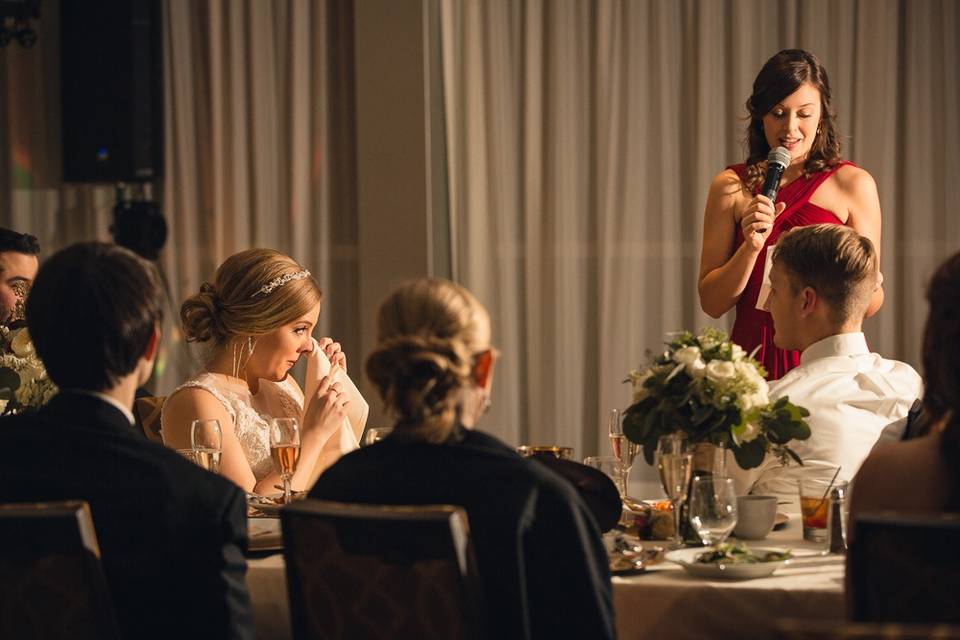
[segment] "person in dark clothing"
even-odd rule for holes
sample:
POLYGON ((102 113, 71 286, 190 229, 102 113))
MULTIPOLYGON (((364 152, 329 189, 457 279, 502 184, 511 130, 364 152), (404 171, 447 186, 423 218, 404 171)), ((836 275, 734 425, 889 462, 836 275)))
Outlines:
POLYGON ((381 306, 378 318, 378 345, 367 361, 366 371, 397 420, 393 432, 381 441, 348 454, 322 474, 310 493, 311 498, 367 504, 450 504, 462 506, 467 512, 485 598, 487 635, 492 638, 611 638, 615 636, 610 577, 606 555, 595 521, 574 487, 543 465, 523 458, 492 436, 473 429, 489 403, 496 353, 490 344, 490 316, 471 293, 463 287, 442 279, 419 279, 399 288, 381 306))
POLYGON ((0 418, 0 503, 81 499, 90 504, 104 568, 122 637, 142 639, 183 637, 222 638, 253 638, 250 602, 244 580, 246 527, 245 496, 235 485, 190 463, 175 452, 145 439, 135 428, 131 411, 135 390, 150 375, 160 339, 161 291, 148 265, 129 250, 103 243, 80 243, 51 256, 40 269, 26 305, 27 322, 36 350, 60 392, 39 412, 0 418))

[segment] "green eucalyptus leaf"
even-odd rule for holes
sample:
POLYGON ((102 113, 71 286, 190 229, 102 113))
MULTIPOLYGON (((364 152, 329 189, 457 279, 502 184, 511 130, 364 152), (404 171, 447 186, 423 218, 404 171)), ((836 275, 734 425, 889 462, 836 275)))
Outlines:
POLYGON ((764 460, 766 447, 762 437, 758 437, 750 442, 731 447, 734 453, 737 464, 743 469, 750 469, 758 467, 764 460))

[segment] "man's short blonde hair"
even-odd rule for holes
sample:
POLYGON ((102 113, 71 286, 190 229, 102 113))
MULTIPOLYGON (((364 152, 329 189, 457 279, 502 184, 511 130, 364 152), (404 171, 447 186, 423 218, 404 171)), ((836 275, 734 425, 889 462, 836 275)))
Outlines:
POLYGON ((878 257, 872 242, 851 228, 835 224, 820 224, 793 228, 779 238, 773 258, 786 272, 794 294, 805 287, 810 287, 829 305, 831 318, 834 322, 841 324, 854 317, 863 318, 878 280, 878 257))

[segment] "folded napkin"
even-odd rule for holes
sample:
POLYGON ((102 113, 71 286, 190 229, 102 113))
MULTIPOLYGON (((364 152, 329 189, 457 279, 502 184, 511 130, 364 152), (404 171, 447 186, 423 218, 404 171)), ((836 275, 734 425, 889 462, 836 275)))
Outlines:
MULTIPOLYGON (((343 391, 348 397, 347 415, 340 430, 327 441, 314 468, 310 483, 310 487, 322 471, 329 467, 343 454, 358 448, 359 444, 369 413, 369 406, 354 383, 343 369, 338 368, 334 380, 340 383, 343 391)), ((331 369, 331 363, 314 338, 312 351, 307 356, 307 369, 304 390, 305 394, 304 411, 307 408, 309 401, 315 394, 321 379, 327 375, 331 369)))

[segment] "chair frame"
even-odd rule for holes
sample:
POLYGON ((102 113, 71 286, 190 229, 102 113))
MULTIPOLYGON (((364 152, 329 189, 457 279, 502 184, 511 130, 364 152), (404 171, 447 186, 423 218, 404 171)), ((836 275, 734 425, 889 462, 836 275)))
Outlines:
POLYGON ((847 577, 849 612, 851 619, 858 622, 906 622, 885 619, 877 616, 864 590, 856 585, 869 574, 871 559, 867 557, 862 541, 879 532, 894 530, 908 534, 926 534, 948 533, 955 537, 960 536, 960 514, 923 515, 888 512, 862 514, 853 524, 853 538, 848 552, 847 577))
POLYGON ((320 518, 326 520, 360 521, 369 520, 372 526, 379 520, 446 524, 449 528, 459 570, 465 590, 464 599, 469 606, 464 616, 465 628, 469 638, 483 638, 481 630, 483 615, 482 590, 479 580, 473 548, 470 542, 467 514, 461 507, 448 505, 378 505, 345 503, 308 499, 290 504, 281 510, 287 583, 293 635, 295 639, 308 638, 308 623, 303 610, 305 599, 301 569, 294 559, 298 557, 298 538, 291 533, 292 520, 299 518, 320 518))
POLYGON ((28 553, 39 558, 45 555, 68 552, 82 554, 85 575, 91 591, 92 606, 99 639, 114 640, 120 637, 111 597, 100 560, 101 556, 89 506, 85 501, 72 501, 0 504, 0 528, 7 528, 8 523, 19 525, 12 542, 19 553, 28 553))

